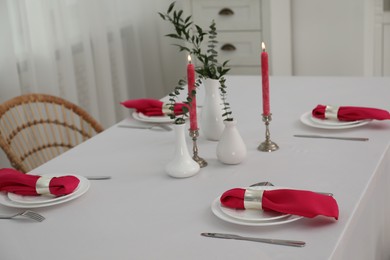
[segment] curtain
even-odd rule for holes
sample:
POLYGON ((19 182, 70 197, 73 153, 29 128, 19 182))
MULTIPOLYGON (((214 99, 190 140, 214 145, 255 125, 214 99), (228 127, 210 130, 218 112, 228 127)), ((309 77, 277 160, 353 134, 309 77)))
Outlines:
POLYGON ((51 94, 63 97, 81 106, 106 127, 110 126, 127 116, 129 112, 119 105, 120 101, 130 98, 144 97, 148 95, 145 85, 145 78, 140 48, 141 43, 136 27, 139 23, 137 13, 137 5, 135 1, 113 0, 2 0, 1 7, 7 7, 0 14, 4 14, 0 20, 3 24, 4 29, 8 29, 9 34, 2 33, 1 66, 3 75, 9 79, 7 83, 8 89, 12 84, 12 94, 34 92, 51 94), (10 70, 10 66, 15 68, 15 76, 11 77, 6 71, 10 70))

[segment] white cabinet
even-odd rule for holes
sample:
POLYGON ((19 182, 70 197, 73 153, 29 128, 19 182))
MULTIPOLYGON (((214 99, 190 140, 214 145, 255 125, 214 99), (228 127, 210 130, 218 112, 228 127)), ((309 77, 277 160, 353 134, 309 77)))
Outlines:
POLYGON ((375 23, 374 56, 374 75, 379 76, 390 76, 390 0, 376 0, 375 5, 375 23))
POLYGON ((386 11, 384 15, 383 26, 383 72, 382 76, 390 76, 390 11, 386 11))
POLYGON ((260 0, 191 0, 191 5, 192 15, 194 23, 198 25, 204 29, 208 29, 212 20, 216 22, 218 37, 218 41, 217 50, 219 54, 219 62, 229 60, 229 65, 231 68, 230 74, 259 74, 260 68, 260 56, 262 36, 261 15, 261 11, 260 0))

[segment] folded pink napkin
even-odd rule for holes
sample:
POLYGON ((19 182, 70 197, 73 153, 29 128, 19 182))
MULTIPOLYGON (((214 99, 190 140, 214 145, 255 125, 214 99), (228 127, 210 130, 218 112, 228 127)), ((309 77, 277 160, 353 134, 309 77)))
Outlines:
MULTIPOLYGON (((168 103, 165 103, 159 100, 151 99, 136 99, 132 100, 128 100, 120 103, 127 108, 131 108, 136 109, 137 112, 140 112, 148 116, 160 116, 172 114, 172 112, 169 108, 168 103)), ((177 115, 183 114, 183 106, 187 106, 183 103, 175 103, 174 108, 174 114, 177 115)))
POLYGON ((80 181, 77 177, 70 175, 58 177, 51 177, 25 174, 14 169, 8 168, 2 168, 0 171, 0 191, 4 191, 18 194, 23 195, 38 196, 36 195, 50 194, 56 196, 61 196, 69 194, 73 192, 77 187, 80 181))
POLYGON ((338 219, 339 212, 336 200, 331 196, 320 194, 314 192, 303 190, 282 189, 268 190, 254 190, 238 188, 234 188, 223 193, 220 199, 221 204, 226 207, 238 209, 246 209, 251 208, 267 210, 271 210, 282 213, 302 216, 310 218, 320 215, 331 217, 338 219))
POLYGON ((385 110, 374 108, 363 107, 345 106, 335 107, 333 106, 317 105, 317 107, 313 109, 312 114, 313 117, 321 119, 337 119, 341 121, 352 121, 370 119, 381 120, 390 119, 390 113, 385 110))

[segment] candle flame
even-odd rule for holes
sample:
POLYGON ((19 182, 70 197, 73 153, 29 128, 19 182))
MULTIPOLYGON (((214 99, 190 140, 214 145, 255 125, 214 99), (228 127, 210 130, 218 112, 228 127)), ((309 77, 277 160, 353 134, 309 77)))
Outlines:
POLYGON ((262 51, 264 52, 266 49, 265 44, 266 43, 262 42, 262 51))
POLYGON ((188 62, 191 63, 191 57, 192 56, 188 55, 188 62))

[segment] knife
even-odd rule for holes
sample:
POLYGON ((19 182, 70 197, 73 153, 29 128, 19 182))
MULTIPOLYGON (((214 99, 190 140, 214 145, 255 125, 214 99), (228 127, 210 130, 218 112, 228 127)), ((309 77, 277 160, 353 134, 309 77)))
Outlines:
POLYGON ((266 243, 280 245, 291 246, 298 247, 302 247, 306 245, 305 241, 287 240, 276 239, 262 238, 258 238, 241 236, 232 234, 214 233, 201 233, 202 236, 216 238, 229 239, 240 240, 244 240, 249 241, 266 243))
POLYGON ((118 125, 118 127, 127 128, 144 129, 161 128, 164 130, 169 131, 170 131, 173 129, 167 125, 161 124, 155 124, 153 125, 118 125))
POLYGON ((369 139, 370 138, 354 137, 339 137, 331 136, 313 135, 294 135, 294 137, 312 138, 316 138, 333 139, 342 140, 359 141, 368 141, 369 139))
POLYGON ((89 180, 104 180, 111 179, 111 176, 85 176, 85 178, 87 178, 89 180))

